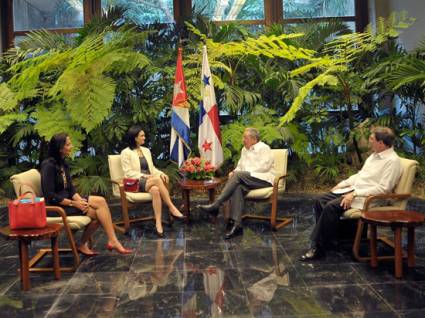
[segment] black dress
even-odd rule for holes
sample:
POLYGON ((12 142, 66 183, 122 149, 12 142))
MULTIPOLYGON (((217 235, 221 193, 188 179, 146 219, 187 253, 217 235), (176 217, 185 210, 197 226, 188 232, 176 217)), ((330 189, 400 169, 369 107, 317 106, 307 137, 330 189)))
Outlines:
MULTIPOLYGON (((148 163, 145 157, 139 157, 141 170, 141 173, 146 174, 150 174, 148 163)), ((139 183, 139 191, 142 192, 146 192, 146 179, 144 178, 140 178, 139 183)))
MULTIPOLYGON (((46 205, 53 205, 62 207, 68 216, 75 215, 85 215, 85 213, 76 207, 64 206, 59 204, 65 199, 72 199, 72 198, 76 192, 75 187, 73 186, 68 164, 64 163, 58 163, 54 158, 50 157, 42 162, 41 167, 41 181, 42 191, 45 199, 46 205)), ((48 212, 48 216, 57 216, 57 214, 48 212)))

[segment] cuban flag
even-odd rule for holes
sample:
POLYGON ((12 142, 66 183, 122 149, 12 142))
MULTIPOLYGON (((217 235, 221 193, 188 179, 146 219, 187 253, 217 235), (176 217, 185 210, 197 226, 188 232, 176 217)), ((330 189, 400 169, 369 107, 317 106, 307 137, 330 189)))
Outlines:
POLYGON ((208 159, 211 163, 213 165, 218 168, 223 163, 223 152, 221 140, 219 117, 219 112, 216 100, 213 82, 208 61, 206 46, 203 46, 203 53, 202 70, 201 81, 201 92, 202 100, 200 103, 199 126, 198 137, 198 145, 201 157, 208 159))
POLYGON ((189 112, 189 105, 187 101, 187 95, 182 63, 182 48, 178 48, 178 53, 175 77, 172 106, 171 123, 170 159, 177 162, 180 167, 187 158, 190 152, 190 135, 189 112))

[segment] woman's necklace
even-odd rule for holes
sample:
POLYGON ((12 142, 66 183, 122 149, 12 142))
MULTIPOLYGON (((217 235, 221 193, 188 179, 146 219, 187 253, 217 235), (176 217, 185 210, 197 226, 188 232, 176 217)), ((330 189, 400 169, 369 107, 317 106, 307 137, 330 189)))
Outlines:
POLYGON ((64 168, 65 167, 61 166, 60 170, 62 177, 65 190, 67 187, 67 180, 66 175, 64 169, 64 168))

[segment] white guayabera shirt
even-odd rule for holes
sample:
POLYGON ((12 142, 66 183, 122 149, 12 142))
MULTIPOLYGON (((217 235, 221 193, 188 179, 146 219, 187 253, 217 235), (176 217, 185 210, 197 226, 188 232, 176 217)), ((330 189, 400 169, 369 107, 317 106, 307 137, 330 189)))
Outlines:
POLYGON ((338 184, 338 187, 346 187, 351 186, 354 188, 356 195, 351 205, 352 208, 362 209, 367 196, 373 195, 386 194, 391 192, 399 180, 401 173, 401 163, 399 157, 392 147, 378 153, 374 153, 367 158, 361 170, 357 173, 344 180, 338 184))
POLYGON ((268 182, 273 184, 275 176, 274 163, 274 158, 270 147, 265 143, 260 141, 253 145, 248 149, 243 146, 241 153, 241 157, 234 171, 245 171, 250 172, 251 176, 268 182))

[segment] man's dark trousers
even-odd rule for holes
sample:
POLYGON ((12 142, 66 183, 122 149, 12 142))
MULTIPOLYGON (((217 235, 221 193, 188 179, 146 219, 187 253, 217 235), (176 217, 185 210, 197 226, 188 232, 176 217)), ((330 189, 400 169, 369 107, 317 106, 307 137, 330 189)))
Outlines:
POLYGON ((249 172, 243 171, 237 171, 230 177, 218 198, 216 199, 215 203, 219 204, 219 205, 230 199, 230 218, 234 220, 235 225, 239 225, 241 221, 242 212, 244 207, 244 197, 250 190, 273 186, 268 182, 251 176, 249 172))
POLYGON ((311 234, 310 238, 312 242, 312 247, 324 247, 329 241, 335 237, 340 221, 340 217, 346 209, 340 206, 343 196, 340 194, 334 194, 329 192, 316 200, 314 207, 316 223, 314 228, 311 234))

